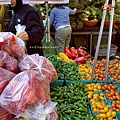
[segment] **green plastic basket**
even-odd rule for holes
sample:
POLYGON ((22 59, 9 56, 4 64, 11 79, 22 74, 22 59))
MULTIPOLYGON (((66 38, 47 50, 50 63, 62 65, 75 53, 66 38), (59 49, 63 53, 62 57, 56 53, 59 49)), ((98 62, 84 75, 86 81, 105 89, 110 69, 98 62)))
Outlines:
POLYGON ((60 86, 60 87, 64 86, 64 80, 57 80, 55 81, 50 83, 50 85, 51 87, 56 86, 60 86))
POLYGON ((117 114, 117 119, 115 120, 120 120, 120 112, 116 112, 117 114))
MULTIPOLYGON (((112 83, 111 77, 108 75, 109 80, 107 80, 107 83, 110 84, 112 83)), ((105 81, 103 80, 97 80, 96 78, 97 83, 105 83, 105 81)))
POLYGON ((72 83, 75 82, 82 82, 79 80, 65 80, 66 84, 66 86, 67 86, 72 83))

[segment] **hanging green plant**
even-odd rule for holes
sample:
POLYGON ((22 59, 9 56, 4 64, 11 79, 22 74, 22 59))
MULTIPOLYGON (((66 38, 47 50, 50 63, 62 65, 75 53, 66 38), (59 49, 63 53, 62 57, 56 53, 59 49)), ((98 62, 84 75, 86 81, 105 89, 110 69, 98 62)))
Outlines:
POLYGON ((120 2, 117 2, 116 0, 115 5, 115 12, 116 14, 120 14, 120 2))
POLYGON ((80 20, 77 20, 77 25, 84 25, 84 22, 80 20))

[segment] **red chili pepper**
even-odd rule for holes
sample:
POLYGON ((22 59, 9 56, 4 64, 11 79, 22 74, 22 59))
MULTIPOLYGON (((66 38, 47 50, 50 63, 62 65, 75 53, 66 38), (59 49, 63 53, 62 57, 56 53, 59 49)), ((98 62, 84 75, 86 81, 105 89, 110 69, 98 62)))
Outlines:
POLYGON ((64 53, 69 57, 67 58, 74 59, 76 58, 70 51, 68 47, 65 47, 64 49, 64 53))
POLYGON ((70 49, 70 53, 71 52, 73 56, 75 56, 76 59, 77 57, 78 59, 79 55, 77 51, 74 47, 71 47, 70 49))
POLYGON ((91 58, 91 54, 90 56, 89 54, 84 57, 87 59, 91 58))
POLYGON ((75 62, 79 64, 85 64, 86 62, 86 61, 85 57, 79 57, 75 59, 75 62))
POLYGON ((83 48, 83 47, 80 46, 77 50, 78 53, 81 58, 83 56, 84 58, 87 54, 87 53, 83 48))

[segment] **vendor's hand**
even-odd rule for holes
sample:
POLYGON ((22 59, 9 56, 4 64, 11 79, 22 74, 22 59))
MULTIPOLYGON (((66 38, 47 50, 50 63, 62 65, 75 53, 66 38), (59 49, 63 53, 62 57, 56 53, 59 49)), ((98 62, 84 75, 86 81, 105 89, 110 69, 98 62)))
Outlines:
POLYGON ((17 34, 17 37, 21 38, 24 42, 25 41, 29 40, 29 36, 28 36, 27 32, 23 31, 21 33, 17 34))
POLYGON ((76 11, 77 11, 77 8, 72 9, 76 11))

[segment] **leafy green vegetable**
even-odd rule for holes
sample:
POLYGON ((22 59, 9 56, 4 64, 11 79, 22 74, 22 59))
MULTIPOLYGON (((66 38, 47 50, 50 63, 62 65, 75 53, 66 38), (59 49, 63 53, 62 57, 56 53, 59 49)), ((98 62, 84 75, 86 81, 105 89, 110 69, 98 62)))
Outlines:
POLYGON ((81 17, 85 20, 100 20, 102 17, 102 8, 100 9, 94 6, 90 6, 88 7, 83 11, 85 12, 81 14, 81 17))

